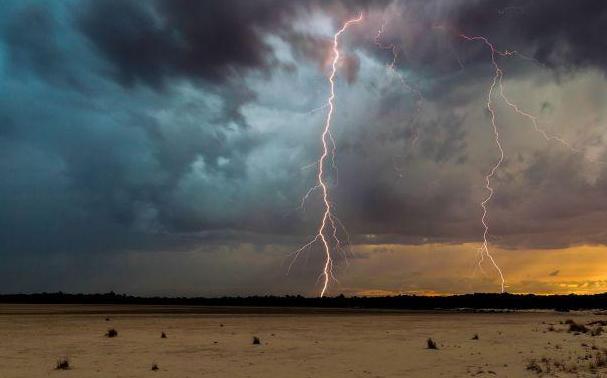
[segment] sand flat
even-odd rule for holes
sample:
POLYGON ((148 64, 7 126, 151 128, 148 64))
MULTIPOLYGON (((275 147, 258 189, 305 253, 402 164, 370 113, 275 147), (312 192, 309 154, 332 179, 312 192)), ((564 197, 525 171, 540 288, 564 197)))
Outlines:
POLYGON ((525 312, 489 314, 448 312, 442 313, 272 309, 189 308, 176 306, 0 305, 0 377, 141 377, 145 376, 184 377, 461 377, 469 376, 532 377, 539 374, 526 368, 532 359, 555 361, 564 368, 551 367, 553 376, 602 376, 602 367, 590 370, 593 358, 587 356, 607 346, 607 336, 566 333, 567 325, 559 323, 567 319, 582 323, 607 317, 590 313, 525 312), (66 356, 73 367, 69 370, 55 370, 55 360, 66 356), (425 349, 428 336, 438 342, 439 350, 425 349), (116 338, 103 337, 110 327, 119 331, 116 338), (261 345, 252 345, 253 335, 261 338, 261 345), (167 333, 167 339, 160 339, 161 330, 167 333), (155 362, 160 370, 150 371, 155 362), (474 334, 479 334, 479 340, 471 340, 474 334), (548 330, 552 323, 555 330, 548 330))

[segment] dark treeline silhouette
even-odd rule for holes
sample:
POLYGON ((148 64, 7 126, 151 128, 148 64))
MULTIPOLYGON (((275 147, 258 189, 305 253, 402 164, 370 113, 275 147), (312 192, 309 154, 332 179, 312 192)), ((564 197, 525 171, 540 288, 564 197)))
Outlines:
POLYGON ((497 309, 501 310, 512 309, 551 309, 562 311, 584 309, 607 309, 607 293, 588 295, 573 295, 496 294, 481 293, 446 296, 420 296, 406 295, 379 297, 348 297, 341 295, 333 297, 273 296, 227 297, 208 298, 200 297, 140 297, 114 293, 96 294, 68 294, 60 292, 56 293, 18 294, 0 295, 0 303, 31 304, 126 304, 159 305, 214 306, 275 307, 332 308, 357 309, 431 310, 450 309, 497 309))

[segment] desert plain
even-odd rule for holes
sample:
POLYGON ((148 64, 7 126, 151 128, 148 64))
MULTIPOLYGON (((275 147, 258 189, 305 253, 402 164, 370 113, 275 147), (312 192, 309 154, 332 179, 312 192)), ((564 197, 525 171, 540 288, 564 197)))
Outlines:
POLYGON ((460 311, 436 312, 291 309, 91 305, 5 305, 0 305, 0 377, 342 377, 534 377, 541 376, 584 377, 607 376, 607 334, 601 334, 601 324, 607 320, 607 315, 599 312, 464 312, 460 311), (68 360, 68 369, 56 369, 59 360, 68 360), (436 343, 437 349, 428 349, 428 337, 436 343), (117 337, 107 337, 108 329, 116 329, 117 337), (260 344, 252 343, 255 336, 260 344))

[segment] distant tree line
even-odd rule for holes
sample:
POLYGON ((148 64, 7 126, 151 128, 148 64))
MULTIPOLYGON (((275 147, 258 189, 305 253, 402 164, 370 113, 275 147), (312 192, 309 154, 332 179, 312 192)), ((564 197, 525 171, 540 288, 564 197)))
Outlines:
POLYGON ((103 294, 70 294, 59 292, 55 293, 15 294, 0 295, 0 303, 31 304, 126 304, 159 305, 216 306, 272 307, 332 308, 345 309, 379 309, 414 310, 468 309, 472 310, 493 309, 505 310, 540 309, 551 309, 562 311, 588 309, 607 309, 607 293, 588 295, 564 295, 502 294, 480 293, 446 296, 423 296, 407 295, 376 297, 347 297, 343 295, 333 297, 273 296, 223 297, 206 298, 202 297, 141 297, 111 292, 103 294))

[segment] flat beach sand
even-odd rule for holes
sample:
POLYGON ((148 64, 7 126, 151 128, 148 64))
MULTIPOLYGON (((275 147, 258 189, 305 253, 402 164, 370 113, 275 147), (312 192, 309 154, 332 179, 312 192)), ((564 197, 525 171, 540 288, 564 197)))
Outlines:
POLYGON ((150 306, 52 305, 0 305, 0 377, 334 377, 536 377, 547 372, 549 376, 602 376, 603 347, 607 348, 607 335, 568 332, 568 318, 582 325, 598 320, 607 320, 607 316, 584 312, 558 313, 554 312, 476 313, 452 312, 385 312, 296 309, 213 308, 150 306), (66 357, 70 365, 69 370, 55 370, 56 361, 66 357), (437 343, 438 350, 426 349, 429 336, 437 343), (118 336, 111 338, 103 336, 111 328, 117 329, 118 336), (253 336, 260 338, 260 345, 253 345, 253 336), (159 370, 151 371, 155 363, 159 370), (161 331, 168 337, 161 338, 161 331))

